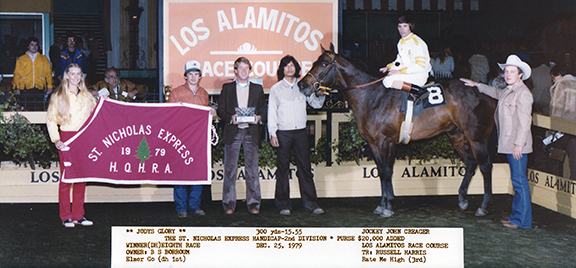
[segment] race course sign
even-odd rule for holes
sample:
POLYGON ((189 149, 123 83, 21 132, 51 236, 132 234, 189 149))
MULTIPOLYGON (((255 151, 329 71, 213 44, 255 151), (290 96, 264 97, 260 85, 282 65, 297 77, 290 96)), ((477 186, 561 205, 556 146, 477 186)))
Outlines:
POLYGON ((68 147, 62 150, 64 169, 61 180, 66 183, 85 182, 100 182, 116 184, 146 184, 179 185, 210 184, 211 161, 210 132, 212 121, 209 107, 180 103, 147 104, 122 102, 108 99, 100 101, 91 116, 77 134, 65 142, 68 147))
POLYGON ((184 64, 190 60, 200 61, 202 68, 202 85, 211 94, 219 94, 223 83, 230 82, 234 77, 234 61, 241 56, 247 57, 252 63, 250 78, 261 79, 265 91, 278 81, 276 73, 280 59, 287 54, 294 56, 300 63, 303 75, 310 70, 313 62, 321 53, 321 45, 326 48, 332 43, 338 45, 338 0, 301 0, 297 1, 275 0, 247 0, 239 1, 217 0, 163 0, 163 72, 164 84, 174 86, 181 84, 184 64))

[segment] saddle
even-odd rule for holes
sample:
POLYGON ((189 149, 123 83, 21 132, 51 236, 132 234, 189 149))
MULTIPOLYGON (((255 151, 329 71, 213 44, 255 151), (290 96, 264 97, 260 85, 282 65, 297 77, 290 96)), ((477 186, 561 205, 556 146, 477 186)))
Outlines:
POLYGON ((412 118, 419 115, 423 110, 442 106, 446 105, 445 91, 440 83, 431 83, 422 87, 422 89, 428 91, 415 101, 413 96, 406 92, 402 91, 402 103, 401 112, 406 115, 405 119, 400 128, 399 143, 401 142, 405 144, 409 143, 413 125, 412 118))

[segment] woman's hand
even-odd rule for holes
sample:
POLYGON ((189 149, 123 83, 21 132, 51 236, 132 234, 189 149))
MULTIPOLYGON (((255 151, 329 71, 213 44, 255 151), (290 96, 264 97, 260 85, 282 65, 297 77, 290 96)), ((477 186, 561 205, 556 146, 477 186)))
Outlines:
POLYGON ((473 81, 469 79, 461 78, 460 77, 460 81, 464 82, 465 86, 474 87, 476 87, 481 84, 478 82, 473 81))
POLYGON ((522 156, 522 151, 523 147, 518 145, 515 145, 513 149, 513 158, 517 160, 519 160, 522 156))
POLYGON ((386 66, 387 67, 383 67, 379 69, 380 72, 385 73, 390 69, 386 66))
POLYGON ((67 147, 64 143, 59 140, 55 141, 55 147, 59 150, 61 150, 67 147))

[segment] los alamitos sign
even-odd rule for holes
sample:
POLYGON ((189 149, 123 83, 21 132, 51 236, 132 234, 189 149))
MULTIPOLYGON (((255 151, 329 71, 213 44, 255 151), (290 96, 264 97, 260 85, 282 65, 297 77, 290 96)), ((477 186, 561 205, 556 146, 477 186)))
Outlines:
POLYGON ((276 73, 279 60, 286 54, 292 55, 301 63, 303 74, 311 68, 313 62, 320 54, 320 44, 326 47, 332 42, 337 44, 338 26, 338 0, 280 1, 276 0, 268 1, 246 1, 166 0, 164 4, 163 35, 164 83, 173 87, 183 84, 183 71, 186 61, 194 59, 201 63, 203 76, 202 85, 212 94, 219 94, 222 84, 234 78, 233 64, 236 58, 244 55, 252 62, 253 68, 250 77, 262 79, 264 88, 268 89, 277 82, 276 73))

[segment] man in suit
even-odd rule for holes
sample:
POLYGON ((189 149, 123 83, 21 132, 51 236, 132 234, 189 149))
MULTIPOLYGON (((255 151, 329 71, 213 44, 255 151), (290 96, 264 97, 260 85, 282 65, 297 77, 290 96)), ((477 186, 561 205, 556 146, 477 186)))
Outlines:
POLYGON ((89 87, 89 91, 95 96, 97 97, 101 89, 108 89, 108 95, 104 91, 104 95, 107 95, 112 99, 123 101, 132 101, 143 97, 143 94, 147 92, 146 86, 142 85, 136 85, 128 80, 119 78, 119 71, 113 67, 106 69, 104 79, 89 87))
POLYGON ((236 81, 224 84, 220 95, 217 112, 224 125, 223 137, 222 141, 225 145, 223 194, 222 201, 224 212, 227 214, 233 214, 236 206, 236 183, 238 162, 240 147, 244 147, 246 193, 246 201, 248 209, 252 214, 259 214, 260 207, 261 195, 258 173, 258 165, 260 132, 261 120, 267 119, 267 108, 266 99, 261 85, 251 83, 248 78, 252 66, 249 60, 244 57, 239 57, 234 64, 234 71, 237 77, 236 81), (254 107, 254 113, 253 121, 245 122, 237 115, 236 108, 243 108, 245 107, 254 107))

